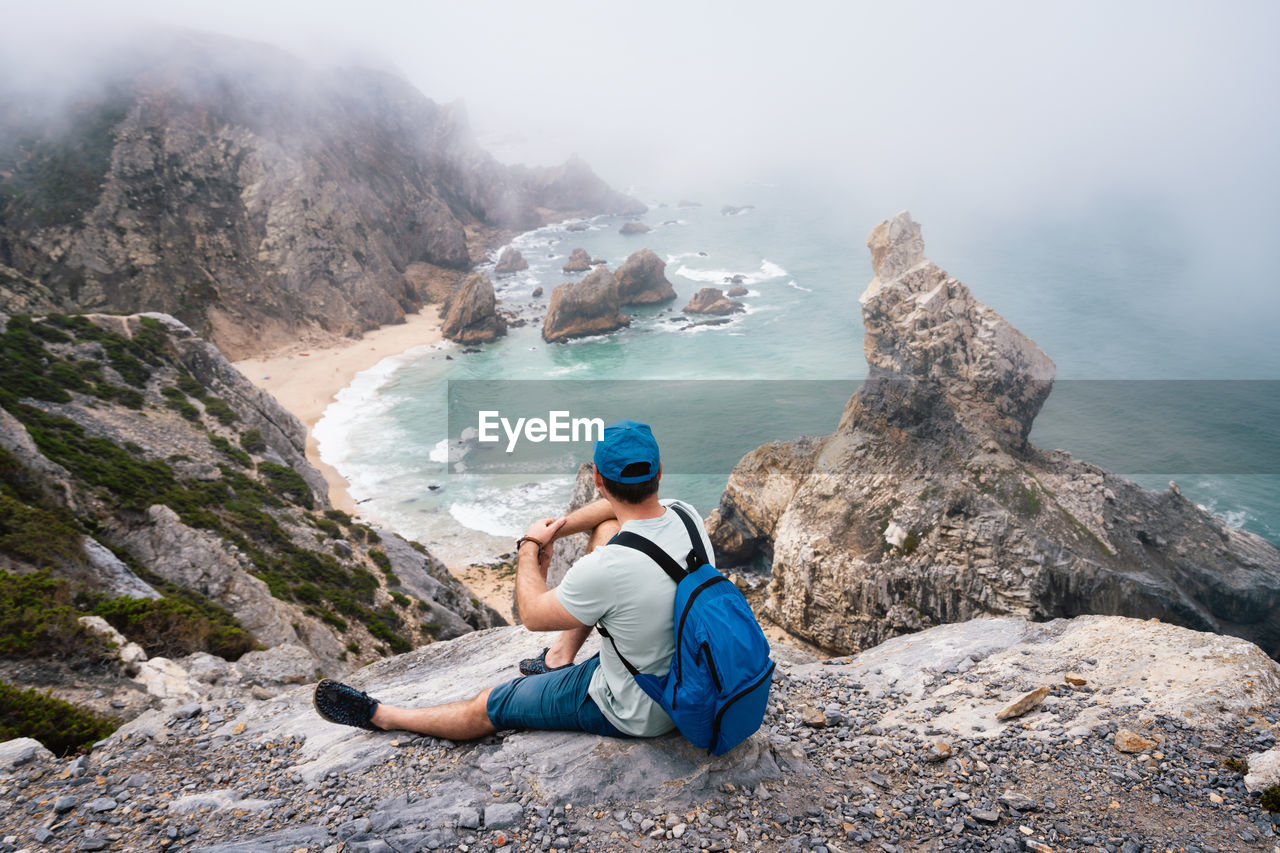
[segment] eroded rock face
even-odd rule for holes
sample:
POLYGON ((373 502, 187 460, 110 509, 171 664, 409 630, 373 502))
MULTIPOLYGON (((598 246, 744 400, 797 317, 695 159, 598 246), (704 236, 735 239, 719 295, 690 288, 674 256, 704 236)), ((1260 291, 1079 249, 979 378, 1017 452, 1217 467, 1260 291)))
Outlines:
POLYGON ((1092 613, 1140 616, 1251 639, 1273 656, 1280 655, 1280 551, 1260 537, 1235 529, 1185 499, 1176 488, 1155 493, 1060 451, 1041 452, 1026 441, 1034 419, 1051 388, 1054 364, 1037 346, 925 257, 919 226, 905 213, 875 228, 868 241, 877 275, 862 297, 869 377, 846 408, 836 432, 824 438, 768 445, 748 454, 735 469, 709 529, 724 564, 760 561, 772 566, 767 609, 787 629, 824 647, 843 651, 864 648, 893 635, 983 615, 1015 615, 1037 619, 1092 613))
POLYGON ((728 298, 721 289, 713 287, 702 287, 695 293, 683 310, 685 313, 721 316, 740 312, 744 310, 742 303, 728 298))
POLYGON ((633 253, 614 273, 617 282, 620 302, 625 305, 658 303, 672 299, 677 295, 672 285, 665 277, 665 261, 661 260, 652 250, 646 248, 633 253))
POLYGON ((629 324, 629 318, 619 313, 620 304, 616 279, 607 268, 600 265, 579 282, 571 282, 557 286, 552 292, 542 331, 542 338, 550 344, 574 338, 610 332, 629 324))
POLYGON ((495 268, 495 273, 500 274, 507 274, 527 269, 529 265, 527 261, 518 250, 508 246, 502 253, 497 262, 495 268))
POLYGON ((16 105, 5 115, 31 117, 12 131, 31 141, 25 164, 0 176, 0 240, 16 277, 0 276, 0 310, 161 311, 175 315, 237 360, 306 334, 346 336, 401 319, 428 299, 405 269, 416 262, 456 271, 469 268, 502 229, 526 229, 572 216, 641 212, 644 206, 610 189, 579 158, 546 170, 501 165, 478 146, 461 105, 437 105, 397 76, 369 70, 318 71, 266 45, 185 32, 133 46, 100 74, 102 95, 73 102, 62 115, 16 105), (65 149, 80 152, 74 159, 60 158, 65 149))
POLYGON ((496 300, 494 288, 487 274, 476 272, 467 278, 449 300, 442 328, 443 336, 463 344, 489 342, 507 333, 507 322, 496 313, 496 300))
MULTIPOLYGON (((421 546, 414 546, 389 531, 374 532, 343 513, 328 512, 327 483, 305 458, 303 425, 273 398, 250 383, 212 346, 169 315, 88 315, 71 319, 25 318, 20 325, 0 313, 7 345, 41 346, 49 363, 72 360, 91 369, 118 394, 105 399, 78 385, 0 409, 0 447, 26 513, 69 512, 77 529, 94 531, 70 546, 59 532, 52 574, 84 583, 108 595, 148 598, 171 594, 166 581, 222 607, 262 646, 304 648, 325 672, 339 675, 386 643, 404 648, 502 622, 421 546), (72 452, 68 443, 47 441, 51 431, 92 449, 92 454, 72 452), (132 364, 109 356, 106 348, 139 354, 132 364), (388 630, 371 633, 361 616, 379 618, 388 630)), ((186 694, 182 676, 165 663, 149 668, 159 695, 186 694)), ((24 573, 37 570, 24 551, 0 553, 0 570, 24 573)))

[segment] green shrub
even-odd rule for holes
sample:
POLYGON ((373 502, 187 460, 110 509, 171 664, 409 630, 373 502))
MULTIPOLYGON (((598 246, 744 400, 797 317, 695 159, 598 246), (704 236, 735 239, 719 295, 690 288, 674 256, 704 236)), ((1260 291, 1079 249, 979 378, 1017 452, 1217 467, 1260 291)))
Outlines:
POLYGON ((55 754, 61 756, 88 749, 92 744, 109 736, 118 726, 118 722, 32 689, 25 690, 0 681, 0 741, 23 737, 34 738, 55 754))
POLYGON ((383 551, 375 549, 369 549, 368 554, 369 558, 380 568, 384 571, 390 570, 391 566, 390 558, 383 551))
POLYGON ((1236 757, 1229 757, 1223 763, 1227 769, 1239 774, 1244 775, 1248 773, 1249 769, 1246 761, 1236 757))
POLYGON ((37 506, 30 506, 7 494, 0 494, 0 552, 39 568, 47 568, 83 560, 81 534, 65 518, 37 506))
POLYGON ((283 498, 310 509, 314 508, 314 498, 310 488, 300 474, 290 467, 265 461, 258 464, 258 471, 264 478, 268 487, 283 498))
POLYGON ((247 431, 241 435, 240 443, 243 449, 251 453, 260 453, 265 450, 267 446, 260 430, 255 428, 247 431))
POLYGON ((1264 790, 1261 795, 1261 804, 1264 809, 1269 812, 1280 812, 1280 785, 1273 785, 1264 790))
POLYGON ((337 509, 329 509, 324 511, 324 516, 331 521, 345 525, 349 525, 353 522, 351 515, 344 511, 337 509))
POLYGON ((176 411, 185 419, 192 422, 199 421, 200 411, 191 403, 185 399, 171 398, 166 403, 167 407, 176 411))
POLYGON ((65 389, 47 375, 56 360, 45 351, 44 344, 35 332, 37 326, 28 315, 15 315, 9 318, 5 333, 0 338, 0 402, 9 409, 21 398, 26 397, 54 402, 69 402, 71 398, 65 389))
POLYGON ((399 605, 403 607, 408 607, 411 605, 411 601, 408 596, 398 592, 392 591, 390 594, 392 599, 399 605))
POLYGON ((186 394, 197 399, 203 400, 206 394, 206 388, 185 370, 181 370, 176 381, 177 383, 177 388, 186 394))
POLYGON ((204 399, 205 407, 206 412, 212 415, 220 422, 225 425, 230 425, 239 419, 238 414, 223 400, 217 397, 209 396, 204 399))
POLYGON ((250 456, 242 450, 233 446, 227 439, 221 436, 211 435, 210 440, 211 444, 218 450, 243 467, 249 467, 253 464, 250 456))
POLYGON ((150 656, 179 657, 198 651, 205 651, 233 661, 258 646, 254 638, 231 620, 215 620, 188 603, 169 598, 141 599, 123 597, 100 601, 93 610, 129 639, 139 644, 150 656))
POLYGON ((14 575, 0 571, 0 658, 65 660, 74 666, 108 664, 115 660, 115 654, 103 638, 86 628, 78 621, 81 613, 73 607, 74 591, 70 581, 52 579, 46 571, 25 575, 14 575))

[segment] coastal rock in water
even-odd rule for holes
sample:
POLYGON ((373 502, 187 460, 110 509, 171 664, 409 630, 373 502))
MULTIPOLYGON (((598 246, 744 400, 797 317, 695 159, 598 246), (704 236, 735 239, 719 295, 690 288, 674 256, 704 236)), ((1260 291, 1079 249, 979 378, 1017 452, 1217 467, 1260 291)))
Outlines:
POLYGON ((726 297, 723 291, 714 287, 702 287, 695 293, 683 310, 685 313, 713 315, 726 315, 743 311, 744 307, 741 303, 726 297))
POLYGON ((619 234, 624 235, 630 235, 647 233, 651 230, 649 226, 639 222, 631 221, 624 224, 619 230, 619 234))
POLYGON ((651 304, 671 300, 677 296, 672 284, 665 277, 665 261, 661 260, 652 250, 645 248, 631 254, 614 274, 617 282, 620 302, 625 305, 640 304, 651 304))
POLYGON ((737 297, 747 295, 748 289, 741 284, 736 284, 729 288, 726 294, 729 297, 737 297))
POLYGON ((1081 613, 1132 614, 1252 640, 1273 656, 1280 655, 1280 551, 1258 536, 1232 528, 1176 491, 1153 492, 1060 451, 1038 451, 1026 438, 1052 384, 1054 364, 1037 346, 925 256, 919 226, 905 213, 873 230, 868 241, 876 276, 861 298, 869 376, 846 407, 834 435, 773 444, 751 451, 736 467, 709 526, 723 567, 759 561, 771 566, 766 612, 788 630, 827 649, 854 650, 930 625, 997 613, 1045 619, 1081 613))
POLYGON ((507 333, 507 322, 496 313, 496 299, 493 286, 488 276, 477 271, 467 278, 446 305, 446 312, 442 327, 442 333, 447 339, 466 344, 489 342, 507 333))
POLYGON ((511 247, 507 247, 502 253, 495 267, 495 274, 506 274, 528 269, 529 264, 519 251, 511 247))
POLYGON ((543 294, 543 287, 539 285, 540 286, 535 287, 531 294, 532 297, 541 297, 543 294))
POLYGON ((573 249, 569 258, 565 263, 562 268, 564 272, 584 272, 590 270, 592 266, 592 259, 585 249, 579 248, 573 249))
POLYGON ((607 268, 600 265, 579 282, 571 282, 557 286, 552 292, 542 331, 542 338, 549 343, 560 342, 572 338, 606 333, 628 325, 629 318, 618 313, 620 305, 615 277, 607 268))

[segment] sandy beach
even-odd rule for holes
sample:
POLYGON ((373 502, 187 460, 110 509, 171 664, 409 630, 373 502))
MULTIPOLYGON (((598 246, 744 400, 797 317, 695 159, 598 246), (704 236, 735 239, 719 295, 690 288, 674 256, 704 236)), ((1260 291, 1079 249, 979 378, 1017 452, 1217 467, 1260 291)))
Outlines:
POLYGON ((372 367, 385 358, 397 355, 418 346, 433 344, 441 340, 441 320, 437 306, 427 305, 420 313, 408 315, 404 324, 385 326, 367 333, 359 340, 343 340, 333 345, 293 344, 266 357, 235 362, 234 366, 257 386, 271 394, 287 409, 302 421, 307 430, 306 457, 325 477, 329 485, 330 500, 334 507, 354 514, 355 506, 348 492, 348 483, 337 471, 321 460, 312 430, 338 392, 347 387, 357 374, 372 367))

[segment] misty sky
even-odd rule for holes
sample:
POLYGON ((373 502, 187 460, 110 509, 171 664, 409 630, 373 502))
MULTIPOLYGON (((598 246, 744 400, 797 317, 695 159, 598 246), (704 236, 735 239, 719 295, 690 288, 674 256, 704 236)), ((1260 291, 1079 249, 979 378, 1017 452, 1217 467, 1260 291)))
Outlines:
POLYGON ((922 187, 1001 202, 1050 191, 1069 199, 1112 188, 1177 183, 1216 199, 1273 196, 1278 133, 1280 3, 1160 3, 639 2, 289 2, 130 0, 114 3, 0 0, 6 56, 30 64, 70 61, 84 38, 99 40, 136 26, 182 26, 273 42, 315 62, 359 62, 398 69, 434 100, 465 99, 475 128, 488 142, 531 162, 552 163, 578 151, 617 184, 678 185, 699 175, 752 176, 799 164, 839 183, 909 196, 922 187))

